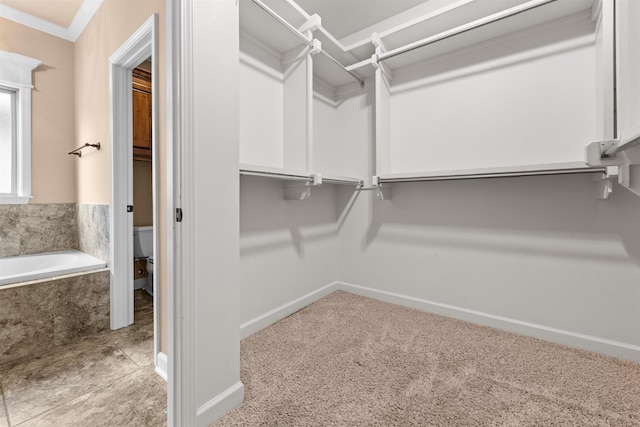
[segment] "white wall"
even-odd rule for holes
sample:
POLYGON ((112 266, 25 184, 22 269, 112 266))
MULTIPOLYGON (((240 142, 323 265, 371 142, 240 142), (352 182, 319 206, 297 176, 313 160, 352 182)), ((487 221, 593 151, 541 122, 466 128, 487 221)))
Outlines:
POLYGON ((283 167, 284 163, 283 142, 283 113, 284 105, 283 94, 284 88, 282 66, 278 58, 259 46, 253 40, 241 35, 240 40, 239 97, 240 113, 240 163, 277 167, 283 167))
MULTIPOLYGON (((394 185, 392 201, 379 201, 369 194, 358 200, 340 234, 339 245, 342 261, 337 277, 344 282, 473 311, 633 345, 640 346, 640 231, 637 224, 640 213, 640 198, 618 186, 609 201, 596 200, 590 176, 570 176, 513 178, 467 181, 431 182, 394 185)), ((465 312, 443 311, 449 315, 465 318, 465 312)), ((512 325, 500 326, 529 333, 512 325)), ((482 323, 490 319, 472 318, 482 323)))
POLYGON ((311 300, 319 298, 323 294, 309 295, 336 281, 335 257, 337 236, 336 223, 338 207, 334 188, 327 186, 312 189, 311 198, 305 201, 291 201, 283 199, 283 182, 267 178, 242 177, 240 184, 240 319, 242 336, 246 336, 308 304, 283 306, 307 295, 311 300), (264 317, 274 309, 278 313, 264 317))
POLYGON ((590 15, 581 15, 580 19, 568 18, 501 38, 443 55, 395 73, 391 88, 390 113, 391 142, 389 164, 390 170, 383 170, 378 173, 391 173, 508 167, 524 165, 552 164, 583 161, 584 146, 596 138, 595 41, 590 15))
POLYGON ((313 126, 314 136, 314 173, 356 177, 366 177, 369 173, 369 159, 367 155, 373 140, 372 114, 373 96, 373 80, 370 79, 362 90, 357 83, 343 87, 336 93, 325 95, 326 89, 319 87, 320 91, 314 96, 313 108, 314 118, 313 126))
POLYGON ((179 224, 182 253, 179 266, 183 273, 178 283, 176 310, 180 320, 175 340, 183 350, 176 354, 179 377, 172 380, 180 392, 181 425, 206 426, 243 401, 243 386, 240 380, 240 354, 238 322, 239 244, 239 185, 238 181, 239 107, 238 80, 239 69, 238 46, 238 6, 234 0, 220 0, 213 2, 192 1, 183 3, 184 21, 184 86, 181 91, 182 103, 181 176, 181 207, 184 213, 183 222, 179 224), (211 40, 223 40, 212 55, 211 40))

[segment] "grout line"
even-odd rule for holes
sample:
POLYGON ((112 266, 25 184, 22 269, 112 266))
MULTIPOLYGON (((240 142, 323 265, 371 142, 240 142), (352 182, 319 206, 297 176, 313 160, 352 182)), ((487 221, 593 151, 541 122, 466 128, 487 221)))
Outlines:
POLYGON ((7 404, 6 399, 4 395, 4 391, 3 386, 1 380, 0 383, 0 396, 2 397, 3 407, 4 405, 5 416, 7 421, 8 427, 12 427, 7 404))

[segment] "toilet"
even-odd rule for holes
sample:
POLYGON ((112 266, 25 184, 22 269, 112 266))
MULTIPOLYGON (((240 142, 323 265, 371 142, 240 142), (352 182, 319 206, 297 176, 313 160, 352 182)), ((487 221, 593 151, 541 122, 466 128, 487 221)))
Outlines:
POLYGON ((134 254, 135 259, 142 259, 146 260, 146 269, 148 273, 147 279, 139 287, 136 280, 135 288, 143 288, 151 295, 153 295, 153 226, 146 226, 144 227, 135 227, 133 232, 134 254))

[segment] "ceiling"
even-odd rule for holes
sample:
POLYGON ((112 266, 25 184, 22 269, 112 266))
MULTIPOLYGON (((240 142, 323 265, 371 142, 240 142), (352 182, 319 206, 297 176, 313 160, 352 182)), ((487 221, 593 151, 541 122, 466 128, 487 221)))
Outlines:
POLYGON ((62 27, 68 28, 71 24, 82 4, 84 0, 59 0, 55 1, 47 0, 0 0, 0 4, 6 5, 12 8, 58 25, 62 27))
POLYGON ((299 5, 310 15, 317 14, 322 17, 322 26, 328 30, 334 37, 340 39, 369 27, 381 21, 424 3, 427 0, 294 0, 299 5))
POLYGON ((8 19, 70 41, 75 41, 82 32, 104 0, 0 0, 0 17, 8 19))
MULTIPOLYGON (((75 41, 103 0, 0 0, 0 16, 40 30, 71 41, 75 41), (73 20, 86 22, 82 25, 73 20), (89 18, 84 18, 89 12, 89 18)), ((392 16, 399 14, 426 2, 426 0, 294 0, 309 14, 317 14, 321 16, 323 26, 339 39, 369 27, 392 16)))

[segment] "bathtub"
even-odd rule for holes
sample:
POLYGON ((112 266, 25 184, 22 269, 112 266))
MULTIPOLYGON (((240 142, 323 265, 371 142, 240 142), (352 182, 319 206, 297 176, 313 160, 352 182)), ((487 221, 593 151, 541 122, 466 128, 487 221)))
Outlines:
POLYGON ((106 262, 79 251, 61 251, 59 252, 53 252, 29 255, 0 258, 0 286, 33 281, 48 278, 101 269, 107 266, 106 262))

